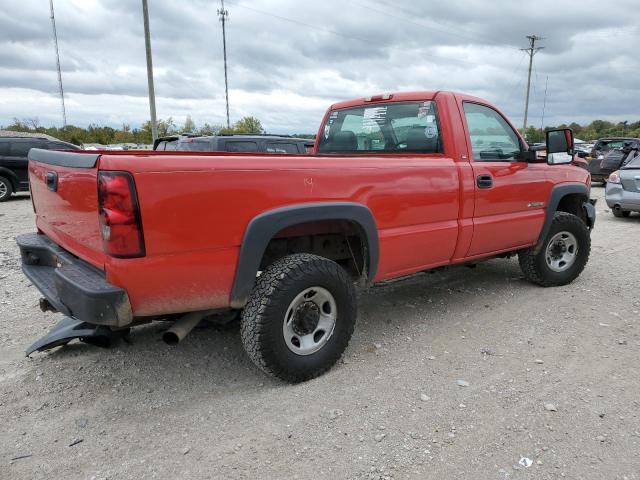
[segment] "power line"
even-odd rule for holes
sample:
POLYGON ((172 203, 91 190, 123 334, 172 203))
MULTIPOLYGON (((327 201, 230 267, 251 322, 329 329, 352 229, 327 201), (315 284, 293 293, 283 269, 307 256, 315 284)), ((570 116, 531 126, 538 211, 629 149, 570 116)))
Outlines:
POLYGON ((59 54, 57 34, 55 19, 54 10, 53 0, 50 0, 50 17, 52 25, 54 45, 56 60, 57 71, 59 92, 61 103, 62 115, 63 123, 63 127, 66 127, 67 122, 63 88, 61 72, 61 68, 59 54))
POLYGON ((226 112, 227 128, 230 128, 229 104, 228 87, 227 61, 226 44, 226 31, 225 27, 228 15, 228 11, 224 8, 224 0, 221 0, 221 8, 217 12, 219 16, 220 20, 222 24, 223 46, 224 68, 225 88, 226 108, 226 112))
MULTIPOLYGON (((246 5, 227 0, 227 2, 241 8, 245 9, 284 21, 304 26, 311 29, 362 42, 371 45, 376 45, 381 46, 380 44, 370 39, 342 33, 335 30, 307 23, 262 10, 257 9, 246 5)), ((472 62, 467 60, 459 59, 432 54, 421 54, 422 57, 433 58, 455 63, 476 66, 485 65, 480 63, 472 62)))
POLYGON ((527 122, 529 102, 530 91, 531 81, 531 75, 534 55, 540 50, 545 47, 535 47, 535 42, 543 39, 544 38, 534 35, 529 35, 525 38, 528 38, 530 43, 529 48, 523 49, 520 49, 526 52, 529 56, 529 60, 528 77, 526 94, 525 107, 523 127, 523 131, 525 131, 527 126, 527 122))
MULTIPOLYGON (((453 32, 446 29, 436 27, 404 17, 398 16, 391 13, 387 10, 381 10, 352 0, 351 2, 361 7, 378 13, 382 15, 406 22, 420 27, 425 28, 456 37, 463 38, 481 40, 484 44, 499 45, 503 45, 489 38, 477 34, 477 33, 470 34, 458 33, 459 32, 464 32, 464 30, 457 28, 457 32, 453 32)), ((399 10, 404 13, 408 13, 406 11, 399 9, 396 5, 392 5, 388 3, 382 2, 386 6, 399 10)))
POLYGON ((148 93, 149 99, 152 134, 154 142, 158 137, 157 132, 156 111, 153 72, 152 57, 150 39, 150 34, 148 10, 147 0, 142 0, 144 28, 147 72, 148 84, 148 93))
POLYGON ((548 84, 548 74, 546 77, 545 85, 545 89, 544 96, 542 113, 541 120, 541 131, 544 127, 544 119, 546 107, 547 94, 548 84))

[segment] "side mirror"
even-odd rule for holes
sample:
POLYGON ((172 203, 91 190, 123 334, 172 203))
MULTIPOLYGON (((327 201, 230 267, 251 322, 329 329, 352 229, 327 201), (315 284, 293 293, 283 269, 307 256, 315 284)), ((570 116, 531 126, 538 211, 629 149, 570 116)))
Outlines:
POLYGON ((567 164, 572 162, 573 158, 574 139, 572 129, 560 129, 558 130, 551 130, 546 132, 547 160, 547 164, 567 164))

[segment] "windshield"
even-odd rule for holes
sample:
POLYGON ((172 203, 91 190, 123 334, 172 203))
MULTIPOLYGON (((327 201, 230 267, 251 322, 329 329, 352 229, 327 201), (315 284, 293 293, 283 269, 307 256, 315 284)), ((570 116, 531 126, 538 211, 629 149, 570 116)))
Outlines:
POLYGON ((415 101, 367 105, 331 111, 322 129, 318 147, 319 153, 344 153, 349 152, 372 153, 398 153, 402 152, 435 153, 442 152, 436 106, 435 101, 415 101))

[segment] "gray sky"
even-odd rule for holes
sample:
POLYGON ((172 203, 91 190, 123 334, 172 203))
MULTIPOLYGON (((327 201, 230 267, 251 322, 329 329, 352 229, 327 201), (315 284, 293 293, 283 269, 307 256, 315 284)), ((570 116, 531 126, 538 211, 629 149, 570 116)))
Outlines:
MULTIPOLYGON (((246 115, 256 115, 270 133, 315 132, 324 110, 331 102, 390 91, 443 89, 461 91, 484 97, 501 107, 518 126, 522 123, 527 67, 525 35, 533 33, 543 36, 544 49, 535 56, 529 123, 540 127, 546 78, 548 82, 545 124, 584 123, 597 119, 638 121, 640 117, 640 10, 637 0, 542 0, 527 2, 489 0, 326 0, 322 3, 285 0, 226 0, 229 19, 227 34, 231 117, 232 122, 246 115)), ((55 0, 56 14, 68 123, 84 126, 90 123, 137 126, 149 118, 141 0, 55 0)), ((149 0, 158 117, 172 116, 180 125, 189 113, 197 123, 223 124, 225 118, 221 27, 215 12, 220 2, 205 0, 149 0)), ((61 124, 48 0, 0 0, 0 124, 9 124, 12 118, 38 117, 44 126, 61 124)))

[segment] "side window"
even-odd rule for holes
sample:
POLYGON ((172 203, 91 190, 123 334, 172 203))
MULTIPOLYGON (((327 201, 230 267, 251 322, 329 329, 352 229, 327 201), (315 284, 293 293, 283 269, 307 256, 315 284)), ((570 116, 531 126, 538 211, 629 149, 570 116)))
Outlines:
POLYGON ((22 141, 20 142, 13 142, 10 144, 9 153, 10 156, 27 157, 29 149, 39 146, 31 142, 26 142, 22 141))
POLYGON ((291 143, 282 143, 268 142, 266 145, 266 153, 279 153, 294 154, 298 153, 298 149, 296 145, 291 143))
POLYGON ((463 106, 469 131, 474 161, 493 161, 498 160, 511 161, 516 159, 521 150, 520 140, 516 133, 499 113, 489 107, 464 101, 463 106))
POLYGON ((229 152, 257 152, 258 150, 256 142, 248 141, 227 141, 225 146, 225 150, 229 152))
POLYGON ((434 100, 428 101, 393 102, 346 108, 332 111, 324 124, 318 146, 318 152, 323 153, 360 152, 383 153, 441 153, 442 149, 436 104, 434 100))
POLYGON ((56 142, 50 142, 45 146, 47 147, 43 146, 42 148, 46 148, 50 150, 69 150, 71 147, 68 145, 62 143, 56 142))

